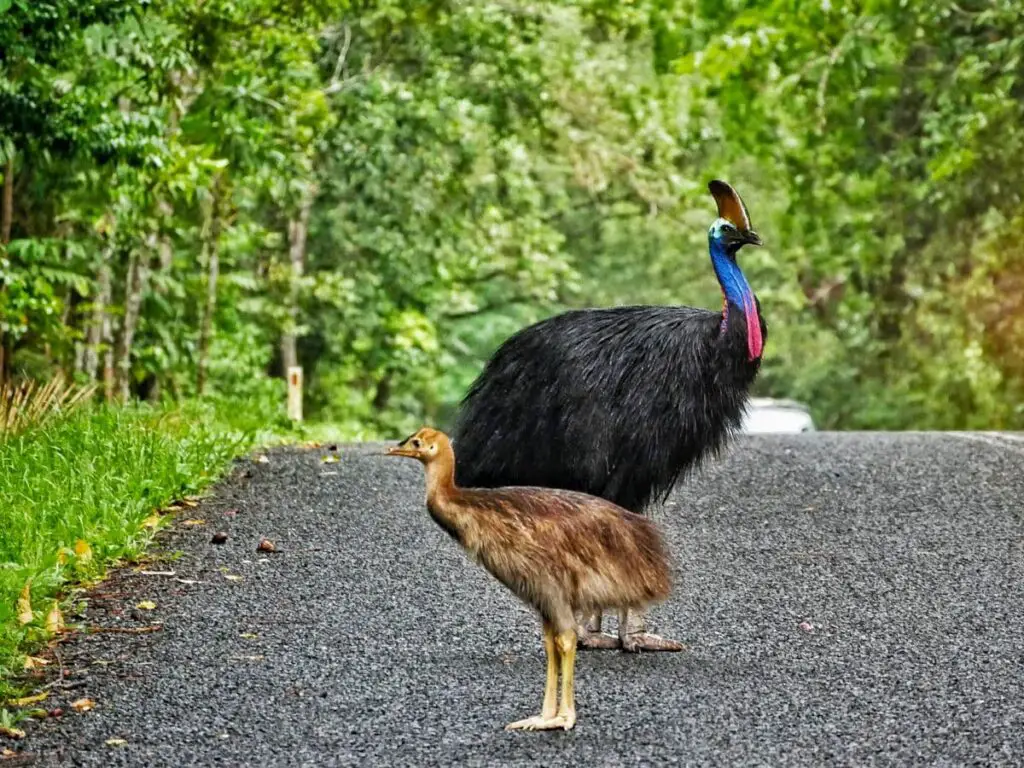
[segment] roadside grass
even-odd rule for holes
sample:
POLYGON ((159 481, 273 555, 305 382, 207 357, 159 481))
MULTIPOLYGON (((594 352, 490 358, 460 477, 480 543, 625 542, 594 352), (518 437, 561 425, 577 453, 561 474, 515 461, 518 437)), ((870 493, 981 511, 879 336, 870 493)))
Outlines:
POLYGON ((85 408, 0 441, 0 706, 25 687, 17 683, 26 666, 26 654, 54 636, 57 603, 69 585, 99 579, 111 565, 140 558, 163 523, 153 514, 175 501, 200 492, 224 473, 234 459, 258 443, 278 442, 292 431, 278 414, 237 402, 208 400, 167 408, 141 406, 85 408))

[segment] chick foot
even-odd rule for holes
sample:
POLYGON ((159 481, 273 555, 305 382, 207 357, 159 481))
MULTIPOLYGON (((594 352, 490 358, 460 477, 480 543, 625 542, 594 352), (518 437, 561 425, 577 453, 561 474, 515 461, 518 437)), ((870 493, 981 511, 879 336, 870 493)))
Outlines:
POLYGON ((575 725, 575 713, 567 714, 562 714, 547 718, 540 716, 535 716, 511 723, 505 726, 505 730, 524 730, 528 731, 543 730, 554 730, 558 729, 569 730, 575 725))

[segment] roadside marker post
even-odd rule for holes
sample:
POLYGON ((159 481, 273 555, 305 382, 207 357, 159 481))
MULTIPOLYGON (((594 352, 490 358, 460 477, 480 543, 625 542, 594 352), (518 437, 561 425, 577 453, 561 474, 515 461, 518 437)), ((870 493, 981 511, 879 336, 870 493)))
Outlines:
POLYGON ((298 422, 302 422, 302 401, 303 369, 299 366, 292 366, 288 368, 288 380, 287 411, 289 419, 298 422))

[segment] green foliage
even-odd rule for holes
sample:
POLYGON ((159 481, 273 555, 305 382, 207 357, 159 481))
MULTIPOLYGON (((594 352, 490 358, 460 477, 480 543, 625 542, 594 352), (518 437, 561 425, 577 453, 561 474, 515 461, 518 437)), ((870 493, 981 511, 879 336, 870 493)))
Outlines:
POLYGON ((99 576, 110 563, 135 557, 144 551, 154 531, 142 522, 169 503, 204 488, 224 471, 233 457, 252 441, 254 424, 242 421, 247 410, 234 401, 216 408, 209 404, 193 404, 183 409, 157 410, 146 407, 88 409, 0 442, 0 680, 20 670, 20 650, 43 637, 44 610, 66 582, 99 576), (24 625, 18 618, 18 596, 28 582, 36 620, 24 625), (89 544, 90 558, 75 557, 75 544, 80 541, 89 544))
POLYGON ((739 187, 768 246, 742 255, 771 327, 760 392, 808 401, 821 425, 841 428, 1022 427, 1024 379, 1020 358, 1024 257, 1015 239, 1023 214, 1024 91, 1017 3, 830 2, 814 4, 689 0, 401 3, 394 0, 12 2, 0 14, 0 170, 12 176, 11 243, 0 254, 0 376, 45 377, 57 370, 104 382, 108 397, 176 398, 205 393, 264 402, 282 393, 279 376, 293 352, 307 373, 307 415, 340 423, 348 435, 375 435, 446 421, 487 354, 522 325, 566 307, 654 301, 716 306, 721 298, 706 257, 709 177, 724 177, 739 187))

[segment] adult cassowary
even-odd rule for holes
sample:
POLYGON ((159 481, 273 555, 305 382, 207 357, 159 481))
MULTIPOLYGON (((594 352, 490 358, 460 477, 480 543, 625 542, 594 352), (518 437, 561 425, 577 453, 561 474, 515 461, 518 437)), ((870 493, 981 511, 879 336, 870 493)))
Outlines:
MULTIPOLYGON (((749 389, 759 369, 767 331, 758 302, 737 263, 736 254, 745 244, 762 245, 740 197, 729 184, 716 180, 708 184, 719 210, 709 232, 710 259, 725 297, 721 311, 669 306, 635 306, 566 312, 523 329, 501 344, 462 402, 454 432, 457 483, 463 487, 537 486, 578 491, 598 496, 639 514, 655 502, 663 502, 679 478, 722 449, 730 435, 740 427, 749 389)), ((578 640, 584 648, 621 648, 628 651, 682 649, 681 644, 646 632, 644 614, 632 611, 615 638, 601 632, 601 613, 584 616, 578 640)))

